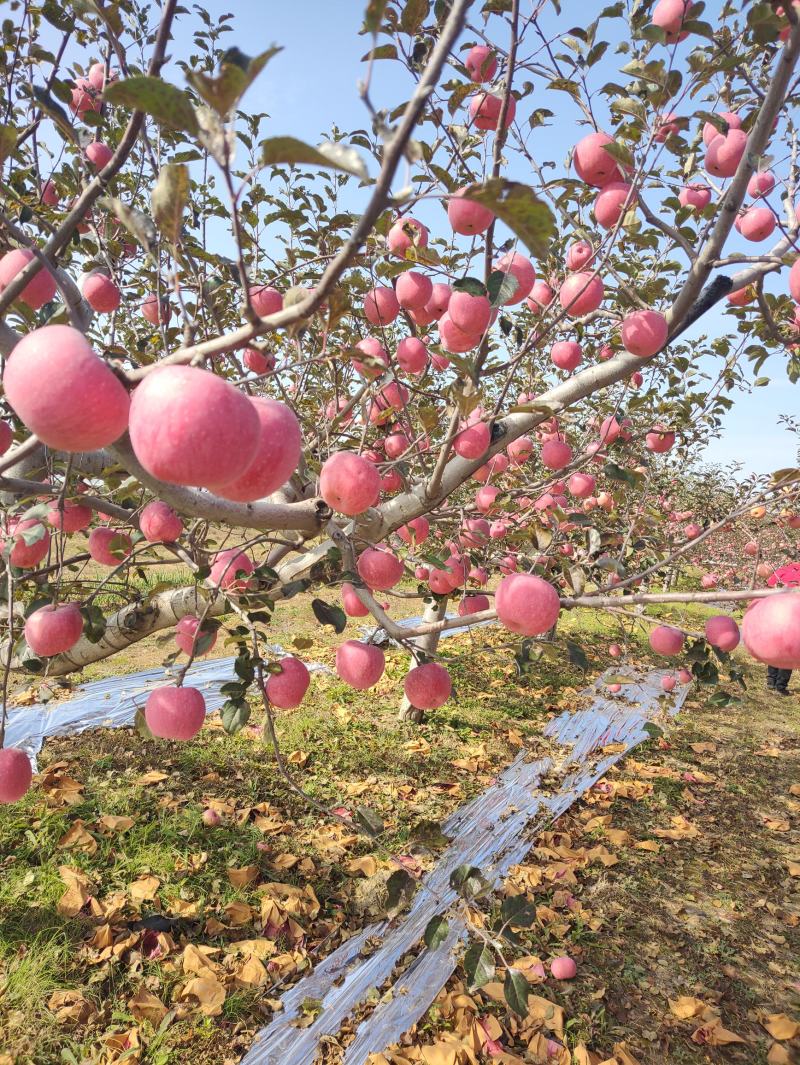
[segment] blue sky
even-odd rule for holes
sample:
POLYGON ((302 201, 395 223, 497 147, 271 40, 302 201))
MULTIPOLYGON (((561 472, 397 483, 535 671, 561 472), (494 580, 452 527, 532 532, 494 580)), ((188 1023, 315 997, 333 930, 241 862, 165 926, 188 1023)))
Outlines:
MULTIPOLYGON (((237 14, 228 41, 253 54, 277 42, 285 50, 273 59, 248 94, 247 107, 269 112, 268 135, 291 134, 315 144, 334 123, 345 131, 367 124, 367 113, 358 96, 358 82, 366 67, 359 60, 368 51, 369 39, 358 35, 364 7, 363 0, 298 0, 293 4, 270 0, 237 0, 236 5, 206 0, 211 17, 233 9, 237 14)), ((779 413, 800 413, 800 390, 787 380, 780 355, 771 356, 762 372, 771 378, 770 386, 754 389, 750 397, 741 397, 735 410, 727 417, 723 438, 711 442, 704 457, 715 463, 741 462, 746 472, 763 473, 794 464, 796 443, 793 435, 777 425, 779 413)), ((409 80, 400 64, 386 61, 375 64, 372 93, 374 105, 391 107, 407 99, 409 80)), ((567 120, 536 134, 548 138, 548 158, 562 159, 584 128, 567 120)), ((567 97, 560 92, 547 101, 538 96, 521 107, 548 106, 558 115, 570 105, 567 97)), ((572 0, 563 3, 565 28, 585 20, 585 8, 572 0)), ((710 315, 703 321, 703 329, 712 333, 714 324, 710 315)), ((711 10, 718 5, 712 0, 707 6, 711 10)))
MULTIPOLYGON (((213 21, 233 9, 232 31, 222 39, 252 56, 276 43, 285 49, 270 62, 248 93, 244 103, 247 110, 267 112, 271 117, 264 127, 265 136, 292 135, 316 144, 335 123, 344 132, 368 125, 368 116, 357 89, 366 68, 360 58, 369 50, 370 39, 359 35, 365 0, 236 0, 204 0, 213 21)), ((704 456, 710 462, 725 464, 734 461, 742 463, 745 472, 763 473, 796 464, 796 438, 777 424, 780 413, 800 413, 800 391, 787 380, 782 357, 776 353, 767 362, 761 374, 771 378, 769 386, 753 390, 751 396, 740 396, 736 407, 727 418, 722 438, 711 442, 704 456)), ((588 129, 576 122, 577 110, 565 93, 536 93, 522 102, 516 117, 524 123, 529 109, 546 106, 558 116, 550 127, 535 130, 530 143, 535 154, 562 162, 570 148, 588 129)), ((371 93, 376 108, 392 108, 408 99, 411 79, 397 62, 376 62, 371 93)), ((574 0, 565 0, 558 28, 564 33, 574 22, 586 23, 586 9, 574 0)), ((192 46, 186 30, 195 25, 191 15, 180 19, 173 57, 187 57, 192 46)), ((598 78, 617 80, 618 59, 610 48, 598 78)), ((701 330, 710 333, 726 329, 721 312, 704 317, 701 330)), ((421 215, 430 225, 445 221, 444 212, 425 204, 421 215)), ((530 180, 526 169, 515 163, 509 173, 518 180, 530 180)), ((354 191, 353 209, 358 209, 360 196, 366 202, 369 189, 354 191)), ((708 0, 707 15, 711 19, 721 0, 708 0)), ((173 67, 164 73, 179 84, 182 75, 173 67)), ((788 284, 786 273, 771 285, 784 289, 788 284)), ((406 181, 401 175, 397 188, 406 181)))

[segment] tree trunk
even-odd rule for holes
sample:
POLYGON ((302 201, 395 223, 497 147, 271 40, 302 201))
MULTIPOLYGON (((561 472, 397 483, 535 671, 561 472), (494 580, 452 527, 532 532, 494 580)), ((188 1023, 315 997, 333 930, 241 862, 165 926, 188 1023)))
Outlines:
MULTIPOLYGON (((446 597, 440 600, 433 600, 426 605, 423 615, 423 622, 428 623, 440 621, 445 618, 447 609, 448 600, 446 597)), ((398 720, 419 723, 424 719, 424 712, 412 706, 405 695, 401 702, 398 720)), ((427 655, 431 656, 435 654, 441 633, 436 631, 421 636, 416 642, 416 646, 427 655)), ((413 668, 414 660, 412 655, 409 667, 413 668)))

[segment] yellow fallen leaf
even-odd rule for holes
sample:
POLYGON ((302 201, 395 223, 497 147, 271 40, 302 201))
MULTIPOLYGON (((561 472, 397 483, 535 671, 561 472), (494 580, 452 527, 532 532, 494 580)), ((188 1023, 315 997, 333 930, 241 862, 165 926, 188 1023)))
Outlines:
POLYGON ((126 831, 132 827, 135 823, 133 818, 127 816, 105 815, 98 819, 98 824, 112 833, 121 833, 126 831))
POLYGON ((765 1015, 761 1020, 762 1025, 774 1039, 783 1040, 790 1040, 800 1035, 800 1024, 784 1013, 765 1015))
POLYGON ((676 815, 671 818, 673 829, 656 829, 653 834, 660 838, 664 838, 672 840, 680 840, 694 838, 700 835, 699 829, 685 818, 681 815, 676 815))
POLYGON ((217 980, 210 977, 197 977, 188 982, 182 990, 179 997, 183 1001, 196 998, 197 1004, 204 1015, 209 1016, 217 1016, 221 1013, 226 996, 226 988, 217 980))
POLYGON ((90 882, 81 870, 61 865, 59 869, 59 876, 66 886, 66 890, 57 903, 57 912, 63 916, 74 917, 79 913, 90 897, 90 882))
POLYGON ((148 1021, 154 1028, 158 1026, 167 1014, 167 1009, 157 996, 149 992, 144 988, 140 988, 135 994, 128 999, 128 1008, 136 1021, 148 1021))
POLYGON ((644 840, 635 844, 635 849, 641 850, 654 853, 660 853, 661 847, 659 844, 652 840, 644 840))
POLYGON ((162 782, 168 779, 168 774, 160 771, 149 771, 133 781, 135 785, 143 786, 162 782))
POLYGON ((711 1020, 717 1016, 717 1011, 706 1003, 699 999, 691 996, 681 996, 675 1000, 669 999, 670 1012, 678 1019, 687 1019, 700 1018, 704 1020, 711 1020))
POLYGON ((767 1055, 767 1059, 768 1065, 792 1065, 793 1060, 788 1050, 778 1043, 773 1043, 767 1055))
POLYGON ((309 753, 301 750, 295 750, 288 755, 286 759, 288 763, 302 768, 307 764, 309 757, 309 753))
POLYGON ((700 742, 696 743, 690 744, 690 748, 696 753, 700 754, 707 753, 715 753, 717 749, 717 745, 712 742, 700 742))
POLYGON ((213 948, 205 947, 198 947, 192 944, 187 944, 182 955, 182 966, 183 972, 189 974, 193 973, 205 977, 216 979, 218 970, 214 962, 208 956, 219 952, 213 948))
POLYGON ((259 878, 259 869, 256 865, 251 865, 239 868, 231 867, 227 869, 228 878, 232 886, 239 888, 249 885, 259 878))
POLYGON ((279 872, 285 872, 291 870, 300 862, 300 858, 294 854, 284 853, 277 856, 269 863, 271 868, 279 872))
POLYGON ((153 900, 160 885, 160 879, 153 875, 147 875, 139 878, 129 885, 129 891, 131 898, 135 901, 140 901, 153 900))
POLYGON ((789 794, 796 796, 800 796, 800 784, 794 784, 789 787, 789 794))
POLYGON ((251 906, 243 902, 232 902, 224 907, 224 913, 229 924, 234 927, 244 926, 252 923, 253 913, 251 906))
POLYGON ((258 958, 251 956, 244 962, 236 977, 237 982, 245 986, 254 987, 262 986, 267 983, 269 978, 266 968, 258 958))
POLYGON ((84 821, 79 818, 74 821, 69 829, 62 835, 57 844, 57 848, 80 850, 87 854, 94 854, 98 848, 97 840, 86 830, 84 821))
POLYGON ((96 1011, 95 1006, 77 990, 54 991, 48 1000, 48 1009, 54 1013, 57 1023, 67 1025, 79 1025, 87 1023, 96 1011))
POLYGON ((768 816, 763 818, 763 822, 767 830, 780 833, 789 831, 790 825, 789 821, 784 819, 769 817, 768 816))
POLYGON ((720 1046, 732 1043, 745 1043, 744 1039, 736 1034, 722 1027, 721 1020, 717 1019, 697 1029, 691 1036, 692 1041, 700 1045, 720 1046))
POLYGON ((349 861, 345 866, 345 872, 350 876, 359 876, 370 877, 375 875, 378 870, 378 864, 375 858, 371 856, 365 856, 349 861))
POLYGON ((790 876, 795 877, 800 877, 800 862, 788 861, 787 864, 788 871, 790 876))

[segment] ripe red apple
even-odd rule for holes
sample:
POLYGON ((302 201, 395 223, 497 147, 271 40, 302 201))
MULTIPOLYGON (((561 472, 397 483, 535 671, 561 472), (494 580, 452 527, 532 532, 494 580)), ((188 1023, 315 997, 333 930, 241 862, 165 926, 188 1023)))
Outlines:
POLYGON ((398 344, 395 355, 396 361, 404 372, 416 375, 424 373, 428 362, 428 352, 424 343, 418 337, 406 337, 398 344))
POLYGON ((595 252, 592 246, 588 241, 582 240, 571 245, 567 251, 566 260, 566 266, 568 270, 575 271, 581 270, 593 260, 595 252))
POLYGON ((335 665, 338 676, 350 686, 359 690, 366 690, 374 686, 380 679, 385 669, 385 656, 380 647, 354 640, 343 642, 337 649, 335 665))
POLYGON ((470 78, 473 82, 479 83, 492 81, 496 75, 498 66, 495 52, 491 47, 484 45, 475 45, 469 51, 464 64, 470 78))
MULTIPOLYGON (((470 119, 476 128, 486 131, 497 131, 502 109, 502 96, 487 92, 481 92, 472 97, 469 109, 470 119)), ((514 120, 516 112, 516 100, 512 93, 508 99, 504 125, 505 129, 509 128, 514 120)))
POLYGON ((430 532, 430 524, 425 516, 420 516, 397 528, 397 535, 402 541, 410 546, 419 546, 426 541, 430 532))
POLYGON ((159 298, 155 293, 150 293, 143 300, 141 307, 143 317, 151 324, 155 326, 168 324, 172 313, 171 305, 166 297, 159 298))
POLYGON ((605 184, 596 197, 593 209, 594 215, 599 225, 606 229, 611 229, 616 226, 626 211, 636 206, 637 196, 631 185, 625 182, 614 181, 605 184))
POLYGON ((535 268, 529 259, 518 253, 508 252, 494 263, 492 269, 513 275, 517 282, 517 287, 514 293, 504 301, 504 306, 513 305, 521 302, 531 294, 536 278, 535 268))
POLYGON ((652 650, 658 654, 668 656, 678 654, 683 647, 684 635, 679 629, 668 625, 659 625, 651 630, 649 641, 652 650))
POLYGON ((474 235, 482 233, 488 229, 495 217, 494 213, 488 208, 464 197, 465 188, 454 193, 449 199, 447 208, 448 218, 454 231, 463 235, 474 235))
MULTIPOLYGON (((34 310, 39 310, 46 303, 54 298, 56 291, 56 282, 54 276, 43 266, 25 286, 17 298, 34 310)), ((26 266, 36 258, 32 250, 25 248, 19 248, 8 252, 0 258, 0 292, 6 288, 26 266)))
POLYGON ((540 315, 552 302, 555 297, 555 294, 551 286, 542 280, 537 280, 534 283, 530 293, 526 300, 526 305, 531 312, 535 315, 540 315))
POLYGON ((305 664, 294 656, 287 656, 278 661, 282 672, 270 674, 265 686, 267 696, 271 703, 281 709, 294 709, 302 703, 310 683, 310 674, 305 664))
POLYGON ((261 434, 259 410, 249 397, 215 374, 195 367, 172 365, 158 368, 144 379, 135 390, 131 404, 129 428, 131 443, 139 461, 149 474, 165 482, 209 488, 231 483, 246 471, 256 456, 261 434))
POLYGON ((551 360, 556 367, 567 371, 571 371, 577 368, 580 364, 582 360, 582 350, 579 344, 574 341, 558 341, 552 346, 550 354, 551 360))
POLYGON ((800 669, 800 594, 793 592, 783 592, 753 602, 744 613, 741 630, 742 639, 749 653, 757 660, 780 669, 800 669))
POLYGON ((102 528, 96 528, 91 531, 88 540, 88 551, 93 560, 100 564, 112 567, 118 566, 130 553, 132 549, 132 543, 128 534, 118 529, 102 528))
POLYGON ((479 489, 475 497, 475 504, 477 509, 484 514, 491 512, 495 505, 496 498, 500 493, 500 489, 494 486, 486 485, 479 489))
POLYGON ((512 466, 522 466, 529 460, 533 452, 534 446, 533 440, 528 435, 522 435, 507 445, 506 451, 509 461, 512 466))
POLYGON ((707 620, 705 626, 705 633, 707 641, 713 646, 727 652, 733 651, 738 645, 740 641, 739 627, 733 618, 726 615, 716 615, 707 620))
POLYGON ((387 236, 387 244, 391 253, 401 258, 407 258, 407 252, 414 248, 426 248, 428 243, 429 235, 427 227, 413 217, 405 216, 400 218, 392 225, 387 236))
POLYGON ((16 802, 22 798, 30 788, 32 780, 32 767, 28 755, 22 750, 12 747, 0 748, 0 804, 8 804, 16 802))
POLYGON ((147 725, 153 735, 159 738, 178 740, 189 740, 199 733, 205 720, 206 706, 202 693, 197 688, 165 686, 152 691, 145 704, 145 717, 147 725))
POLYGON ((549 469, 555 470, 564 468, 569 465, 572 460, 573 454, 572 449, 565 441, 555 438, 546 441, 543 445, 541 451, 541 461, 543 465, 549 469))
POLYGON ((352 516, 362 513, 377 503, 380 492, 380 475, 373 464, 363 457, 353 452, 344 451, 334 453, 325 462, 320 473, 320 493, 325 502, 333 509, 348 516, 352 516))
POLYGON ((417 271, 408 271, 398 276, 396 281, 395 294, 400 307, 410 310, 422 310, 431 298, 433 285, 429 277, 417 271))
POLYGON ((211 808, 206 808, 201 815, 201 819, 204 825, 208 827, 217 827, 221 824, 222 820, 221 816, 218 811, 211 808))
POLYGON ((455 326, 463 332, 469 334, 482 334, 489 324, 492 312, 491 306, 487 297, 457 290, 453 292, 449 302, 447 314, 455 326))
POLYGON ((659 0, 652 12, 652 23, 665 31, 667 43, 673 44, 682 41, 688 36, 688 31, 683 30, 683 25, 689 18, 693 0, 659 0))
POLYGON ((447 311, 439 320, 440 341, 445 350, 454 354, 467 352, 478 345, 481 339, 481 333, 467 334, 456 326, 451 319, 447 311))
POLYGON ((88 451, 104 447, 118 438, 127 426, 130 403, 128 394, 121 382, 94 352, 82 333, 70 326, 52 325, 32 331, 16 345, 6 366, 3 382, 8 402, 24 423, 46 446, 65 451, 88 451))
POLYGON ((593 475, 580 472, 576 472, 571 475, 567 484, 570 494, 579 499, 587 499, 593 495, 596 487, 596 479, 593 475))
POLYGON ((542 635, 553 627, 558 619, 560 608, 558 594, 551 584, 536 575, 515 573, 500 580, 495 597, 495 602, 498 618, 503 626, 511 631, 524 636, 542 635))
POLYGON ((281 401, 263 397, 255 397, 250 401, 256 410, 260 424, 260 435, 253 459, 245 471, 233 480, 216 487, 215 492, 223 498, 238 502, 249 502, 267 497, 286 483, 299 465, 302 449, 302 436, 299 423, 293 411, 281 401))
POLYGON ((77 606, 71 603, 45 606, 31 613, 25 622, 24 633, 27 644, 35 654, 44 657, 50 657, 70 650, 80 639, 83 629, 83 619, 77 606))
POLYGON ((189 655, 193 654, 197 657, 201 657, 209 653, 213 648, 217 639, 217 630, 208 627, 204 629, 199 618, 192 615, 187 615, 180 619, 176 626, 175 641, 180 650, 189 655))
POLYGON ((357 559, 357 571, 369 588, 380 590, 388 590, 395 586, 402 578, 404 569, 402 560, 389 549, 382 547, 371 547, 364 550, 357 559))
POLYGON ((54 207, 60 203, 58 191, 56 186, 52 179, 48 179, 42 183, 40 191, 40 197, 41 201, 44 205, 54 207))
POLYGON ((160 542, 171 543, 177 541, 184 531, 183 522, 173 509, 167 504, 159 500, 151 500, 142 510, 139 516, 139 527, 145 539, 150 542, 160 542))
POLYGON ((705 158, 706 170, 715 176, 723 178, 728 178, 734 175, 747 148, 748 137, 745 131, 741 129, 730 129, 727 135, 718 134, 708 146, 705 158))
POLYGON ((486 610, 490 609, 490 602, 487 596, 482 594, 468 594, 463 597, 458 606, 458 612, 459 616, 463 617, 486 610))
POLYGON ((94 86, 88 78, 78 77, 75 81, 74 87, 71 91, 71 108, 80 118, 88 111, 100 112, 102 101, 94 86))
POLYGON ((270 373, 275 369, 275 356, 270 352, 265 352, 259 349, 251 347, 247 347, 243 354, 243 363, 246 368, 259 375, 270 373))
POLYGON ((660 684, 662 689, 667 693, 673 691, 677 683, 676 677, 669 675, 662 676, 660 684))
POLYGON ((251 304, 255 313, 261 317, 266 317, 276 313, 283 308, 283 296, 276 288, 266 285, 252 286, 249 291, 251 304))
POLYGON ((683 207, 690 207, 694 210, 699 211, 703 210, 711 202, 712 190, 708 186, 697 183, 687 185, 680 190, 678 199, 683 207))
POLYGON ((585 182, 596 187, 602 187, 620 176, 620 166, 605 147, 614 143, 614 139, 606 133, 597 132, 588 135, 580 140, 575 147, 573 154, 573 165, 579 177, 585 182))
POLYGON ((743 211, 737 218, 735 224, 737 231, 746 239, 753 242, 759 242, 771 237, 777 222, 774 212, 768 207, 751 207, 743 211))
POLYGON ((368 337, 359 341, 355 346, 357 350, 361 352, 369 359, 369 363, 353 359, 353 366, 359 374, 369 380, 373 380, 379 377, 382 371, 381 366, 389 367, 389 357, 385 349, 377 339, 372 337, 368 337))
POLYGON ((457 455, 469 460, 479 459, 486 453, 491 441, 491 434, 488 424, 479 421, 461 430, 454 439, 453 448, 457 455))
POLYGON ((121 300, 121 291, 112 279, 100 271, 93 271, 84 275, 80 286, 83 297, 92 309, 98 313, 111 313, 119 307, 121 300))
POLYGON ((743 550, 745 554, 751 557, 758 555, 759 549, 759 544, 755 541, 748 541, 744 546, 743 550))
MULTIPOLYGON (((703 144, 708 147, 717 136, 725 135, 713 122, 705 122, 702 131, 703 144)), ((738 114, 730 112, 722 112, 717 117, 723 120, 727 125, 728 131, 741 129, 742 125, 742 119, 738 114)))
POLYGON ((630 353, 643 358, 650 357, 659 352, 666 342, 668 334, 668 325, 665 317, 658 312, 650 310, 638 310, 627 315, 623 321, 621 329, 621 338, 624 346, 630 353))
POLYGON ((353 585, 348 582, 343 582, 341 591, 343 608, 348 617, 364 617, 369 615, 369 609, 362 603, 357 594, 353 585))
POLYGON ((702 527, 696 523, 690 522, 684 528, 684 532, 687 539, 690 540, 696 539, 702 532, 702 527))
POLYGON ((113 156, 112 150, 105 143, 98 141, 93 141, 86 146, 84 153, 87 159, 94 169, 98 171, 102 170, 109 162, 113 156))
POLYGON ((755 172, 751 177, 748 183, 747 190, 748 195, 754 199, 769 195, 775 187, 776 182, 774 174, 769 170, 755 172))
POLYGON ((600 278, 587 272, 578 272, 573 274, 564 281, 559 290, 559 301, 569 317, 579 317, 589 313, 599 307, 604 297, 604 286, 600 278))
POLYGON ((118 80, 119 73, 116 69, 110 68, 106 73, 106 65, 102 62, 96 62, 89 67, 88 74, 88 82, 100 93, 108 82, 118 80))
POLYGON ((550 970, 553 977, 559 980, 566 980, 574 978, 577 973, 577 967, 575 961, 570 957, 565 955, 553 958, 550 962, 550 970))
POLYGON ((619 658, 622 654, 622 649, 619 644, 613 643, 609 645, 608 651, 610 656, 614 658, 619 658))
POLYGON ((68 534, 83 530, 91 523, 93 513, 90 507, 65 501, 63 510, 54 505, 47 513, 47 520, 54 527, 68 534))
POLYGON ((660 454, 668 452, 674 446, 676 437, 674 431, 667 430, 659 427, 654 427, 651 431, 646 434, 645 441, 646 448, 652 452, 660 454))
MULTIPOLYGON (((11 565, 20 568, 35 568, 48 554, 50 543, 50 534, 38 518, 29 518, 21 520, 11 519, 8 524, 8 536, 13 542, 8 561, 11 565), (26 544, 23 533, 30 530, 32 536, 34 529, 38 537, 32 544, 26 544), (43 535, 38 536, 39 530, 43 530, 43 535)), ((4 537, 0 542, 0 552, 6 548, 6 541, 4 537)))
POLYGON ((399 313, 400 306, 393 288, 382 286, 376 286, 365 295, 363 307, 365 315, 368 321, 374 325, 387 325, 394 321, 399 313))
POLYGON ((449 699, 452 688, 451 678, 447 669, 437 663, 431 662, 416 667, 410 670, 404 681, 404 689, 406 697, 411 705, 420 710, 438 709, 449 699))
POLYGON ((690 671, 685 668, 681 668, 678 673, 678 679, 681 684, 686 684, 691 683, 692 679, 692 675, 690 671))
POLYGON ((230 548, 217 553, 212 564, 208 580, 211 585, 235 593, 246 591, 254 583, 245 578, 254 572, 255 566, 251 558, 243 551, 238 548, 230 548), (243 579, 240 574, 246 574, 243 579))

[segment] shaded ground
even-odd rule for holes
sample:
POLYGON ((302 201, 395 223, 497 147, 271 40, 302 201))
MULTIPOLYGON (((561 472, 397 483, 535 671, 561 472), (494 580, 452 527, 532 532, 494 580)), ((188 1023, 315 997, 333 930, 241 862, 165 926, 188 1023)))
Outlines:
MULTIPOLYGON (((585 678, 576 666, 540 661, 524 680, 496 631, 486 652, 468 635, 447 642, 458 697, 419 728, 394 721, 405 661, 390 654, 387 675, 373 692, 357 693, 318 673, 303 709, 280 717, 280 738, 297 780, 317 799, 353 811, 362 804, 381 817, 387 829, 377 843, 311 813, 277 776, 256 712, 244 732, 228 738, 212 718, 198 739, 187 745, 148 743, 131 730, 102 731, 45 745, 41 783, 24 803, 0 810, 0 1065, 127 1061, 159 1065, 236 1062, 274 1008, 282 986, 335 947, 344 935, 385 912, 381 883, 399 866, 417 873, 434 859, 414 843, 424 822, 440 820, 488 783, 551 714, 574 707, 585 678), (200 818, 207 807, 219 811, 222 824, 209 829, 200 818)), ((709 689, 701 689, 668 737, 650 743, 559 823, 510 879, 508 891, 528 891, 538 907, 536 926, 523 933, 518 955, 545 959, 566 949, 580 960, 577 980, 548 982, 536 993, 565 1009, 562 1029, 512 1020, 504 1004, 478 991, 454 1008, 454 982, 420 1027, 401 1059, 460 1065, 467 1032, 475 1061, 537 1062, 545 1034, 567 1047, 608 1056, 624 1041, 632 1058, 618 1062, 794 1061, 800 1042, 777 1041, 788 1056, 767 1058, 772 1041, 759 1021, 760 1011, 800 1018, 798 927, 800 879, 789 872, 800 859, 800 797, 789 790, 800 783, 800 701, 775 701, 754 688, 728 709, 706 706, 709 689), (718 1032, 723 1027, 747 1041, 718 1047, 691 1041, 697 1028, 718 1032), (495 1046, 474 1039, 492 1015, 501 1030, 495 1046), (410 1057, 448 1037, 450 1057, 410 1057), (699 1016, 680 1020, 669 1009, 682 996, 700 1001, 675 1007, 699 1016)), ((300 599, 276 619, 275 640, 312 639, 305 656, 330 662, 332 642, 300 599)), ((577 614, 563 626, 587 652, 590 677, 606 665, 607 632, 577 614)), ((122 670, 150 667, 163 651, 140 646, 122 670)))

